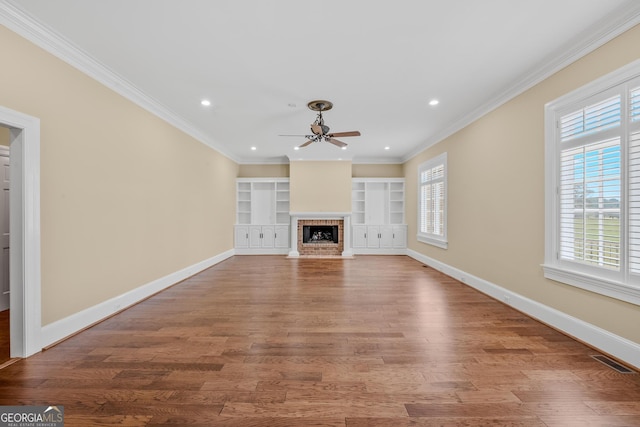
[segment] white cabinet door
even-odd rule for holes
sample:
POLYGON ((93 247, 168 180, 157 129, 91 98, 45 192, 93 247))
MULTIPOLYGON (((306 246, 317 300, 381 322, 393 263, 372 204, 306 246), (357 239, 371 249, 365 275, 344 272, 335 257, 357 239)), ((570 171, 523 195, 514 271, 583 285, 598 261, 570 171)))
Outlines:
POLYGON ((370 248, 379 248, 380 246, 380 227, 378 226, 367 226, 367 247, 370 248))
POLYGON ((379 235, 380 236, 379 241, 379 248, 393 248, 393 243, 394 235, 392 226, 381 226, 379 230, 380 230, 379 235))
POLYGON ((262 227, 260 226, 250 226, 249 229, 249 247, 252 248, 261 248, 262 246, 262 227))
POLYGON ((367 226, 352 226, 352 248, 367 248, 367 226))
POLYGON ((235 247, 241 249, 245 249, 249 247, 249 226, 235 226, 235 247))
POLYGON ((282 225, 275 227, 275 241, 274 246, 277 248, 289 248, 289 226, 282 225))
POLYGON ((401 226, 393 226, 393 248, 399 248, 397 249, 406 248, 407 243, 406 239, 407 241, 406 234, 407 236, 406 226, 399 225, 401 226))
POLYGON ((261 247, 264 248, 273 248, 275 243, 275 227, 273 226, 262 226, 262 242, 261 247))

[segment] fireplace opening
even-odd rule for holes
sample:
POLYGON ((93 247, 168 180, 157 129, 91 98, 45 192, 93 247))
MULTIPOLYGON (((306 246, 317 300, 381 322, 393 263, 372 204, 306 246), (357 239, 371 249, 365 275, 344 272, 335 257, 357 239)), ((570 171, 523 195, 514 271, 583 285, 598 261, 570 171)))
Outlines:
POLYGON ((339 243, 339 234, 337 225, 303 225, 303 243, 339 243))

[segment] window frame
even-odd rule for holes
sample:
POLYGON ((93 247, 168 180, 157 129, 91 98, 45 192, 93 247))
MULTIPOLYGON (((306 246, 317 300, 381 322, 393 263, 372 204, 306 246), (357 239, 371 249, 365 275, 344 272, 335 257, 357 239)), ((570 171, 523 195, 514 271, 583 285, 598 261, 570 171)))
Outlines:
POLYGON ((447 153, 445 152, 424 162, 418 166, 417 182, 417 202, 417 241, 435 246, 444 249, 448 249, 447 226, 448 183, 447 182, 448 169, 447 162, 447 153), (443 225, 443 234, 427 233, 421 231, 422 213, 422 189, 423 183, 421 180, 422 173, 439 166, 443 165, 443 177, 441 181, 443 184, 443 213, 441 218, 443 225))
POLYGON ((631 200, 628 193, 629 187, 627 180, 629 161, 627 157, 632 132, 639 132, 640 126, 631 123, 627 96, 632 88, 640 85, 640 59, 629 64, 613 72, 546 104, 544 112, 545 116, 545 258, 542 266, 546 278, 640 306, 640 283, 637 276, 632 278, 629 272, 629 205, 631 200), (609 133, 616 133, 621 138, 621 162, 620 225, 620 270, 612 272, 600 267, 562 260, 560 256, 560 188, 561 141, 558 126, 561 117, 593 102, 616 93, 622 94, 621 121, 617 131, 603 130, 601 138, 607 138, 609 133))

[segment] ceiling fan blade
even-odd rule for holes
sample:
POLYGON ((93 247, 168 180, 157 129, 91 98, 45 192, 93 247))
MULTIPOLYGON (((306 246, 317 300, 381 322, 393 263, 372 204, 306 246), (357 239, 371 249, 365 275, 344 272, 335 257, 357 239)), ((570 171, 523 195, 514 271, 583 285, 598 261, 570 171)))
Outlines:
POLYGON ((337 140, 333 138, 327 138, 326 140, 331 143, 339 147, 346 147, 347 145, 347 144, 341 141, 337 140))
POLYGON ((350 131, 346 132, 337 132, 328 134, 327 136, 332 137, 346 137, 357 136, 361 136, 361 133, 358 131, 350 131))
POLYGON ((281 134, 277 136, 288 137, 299 137, 297 138, 303 137, 309 139, 311 139, 315 137, 317 135, 311 135, 305 134, 307 135, 301 134, 281 134))
POLYGON ((308 140, 308 141, 300 145, 299 148, 302 148, 307 146, 313 142, 315 141, 313 140, 308 140))

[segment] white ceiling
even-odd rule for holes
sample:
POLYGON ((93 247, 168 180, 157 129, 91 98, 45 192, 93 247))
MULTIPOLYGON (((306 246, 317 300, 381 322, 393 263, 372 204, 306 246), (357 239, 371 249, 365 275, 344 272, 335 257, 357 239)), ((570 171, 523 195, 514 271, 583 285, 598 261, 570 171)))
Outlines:
POLYGON ((633 0, 403 0, 386 1, 356 0, 107 0, 0 0, 0 22, 17 31, 240 163, 285 163, 290 159, 351 159, 357 163, 389 163, 404 161, 640 21, 640 2, 633 0), (306 141, 304 137, 285 137, 280 134, 307 134, 316 113, 307 108, 308 101, 325 98, 335 104, 323 117, 333 132, 360 130, 363 136, 341 139, 350 144, 345 151, 323 141, 294 152, 294 147, 306 141), (209 99, 213 105, 203 108, 200 100, 209 99), (441 101, 435 108, 429 105, 431 98, 441 101))

